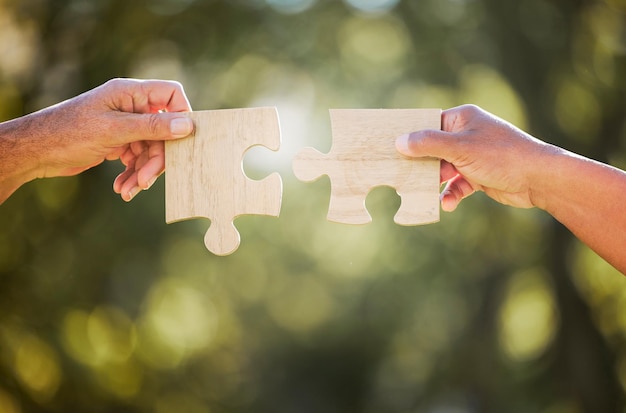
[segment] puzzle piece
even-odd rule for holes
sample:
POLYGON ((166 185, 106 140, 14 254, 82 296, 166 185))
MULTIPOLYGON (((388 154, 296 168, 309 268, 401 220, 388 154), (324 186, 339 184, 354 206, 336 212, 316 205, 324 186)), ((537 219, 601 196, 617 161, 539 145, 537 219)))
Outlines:
POLYGON ((403 134, 423 129, 441 129, 441 109, 335 109, 330 111, 333 139, 332 147, 328 154, 323 154, 312 148, 305 148, 293 160, 293 169, 297 178, 306 182, 314 181, 324 174, 329 176, 331 183, 331 191, 328 220, 348 224, 365 224, 371 222, 371 217, 365 206, 365 198, 372 188, 379 186, 393 186, 401 198, 401 205, 394 218, 395 223, 402 225, 413 225, 437 222, 439 218, 439 160, 432 158, 408 158, 398 153, 395 147, 395 139, 403 134))
POLYGON ((275 151, 280 147, 280 130, 276 108, 248 108, 237 109, 201 111, 185 113, 195 122, 195 137, 165 142, 166 186, 166 223, 202 217, 210 219, 211 223, 204 239, 207 249, 218 255, 227 255, 235 251, 240 243, 240 235, 232 222, 237 216, 248 214, 279 216, 282 196, 282 182, 279 173, 274 173, 259 181, 252 180, 245 176, 242 165, 244 154, 251 146, 262 145, 275 151))

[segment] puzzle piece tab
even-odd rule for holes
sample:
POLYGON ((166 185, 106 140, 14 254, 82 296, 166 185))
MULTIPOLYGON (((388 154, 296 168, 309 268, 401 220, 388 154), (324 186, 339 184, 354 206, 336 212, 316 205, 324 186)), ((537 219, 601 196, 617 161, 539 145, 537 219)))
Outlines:
POLYGON ((166 223, 196 218, 209 218, 211 223, 204 239, 207 249, 218 255, 227 255, 235 251, 240 243, 240 235, 232 222, 240 215, 249 214, 279 216, 282 196, 282 182, 279 173, 274 173, 259 181, 251 180, 244 174, 242 164, 245 152, 252 146, 261 145, 275 151, 280 147, 280 129, 276 108, 246 108, 235 109, 200 111, 186 113, 195 123, 195 137, 165 142, 166 186, 166 223))
POLYGON ((314 181, 322 175, 328 175, 331 182, 331 191, 328 220, 348 224, 365 224, 371 222, 371 217, 365 206, 365 199, 372 188, 379 186, 389 186, 394 187, 401 198, 401 205, 394 218, 395 223, 402 225, 413 225, 430 223, 439 221, 439 160, 432 158, 408 158, 398 153, 395 147, 395 140, 400 135, 423 129, 441 129, 441 109, 335 109, 330 110, 333 140, 330 153, 324 154, 312 148, 305 148, 293 160, 293 169, 297 178, 306 182, 314 181))

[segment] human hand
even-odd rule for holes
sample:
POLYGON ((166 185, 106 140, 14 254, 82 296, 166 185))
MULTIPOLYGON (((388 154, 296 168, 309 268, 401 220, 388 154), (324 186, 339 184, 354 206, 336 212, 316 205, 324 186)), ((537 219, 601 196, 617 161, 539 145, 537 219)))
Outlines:
POLYGON ((463 199, 476 191, 483 191, 490 197, 503 204, 525 208, 540 206, 541 201, 532 197, 534 181, 542 179, 542 169, 550 166, 548 157, 560 149, 535 138, 505 121, 474 105, 466 105, 443 111, 442 116, 442 131, 426 130, 411 133, 397 138, 396 145, 399 152, 409 157, 436 157, 441 159, 440 181, 447 184, 441 194, 442 210, 453 211, 463 199))
POLYGON ((38 176, 43 177, 76 175, 107 160, 120 159, 126 168, 115 180, 113 189, 126 201, 130 201, 140 190, 149 188, 164 170, 164 141, 189 136, 194 128, 192 120, 175 112, 191 111, 190 105, 180 84, 176 82, 155 80, 114 79, 88 92, 37 113, 42 119, 37 121, 43 129, 41 142, 45 145, 46 153, 40 160, 38 176))

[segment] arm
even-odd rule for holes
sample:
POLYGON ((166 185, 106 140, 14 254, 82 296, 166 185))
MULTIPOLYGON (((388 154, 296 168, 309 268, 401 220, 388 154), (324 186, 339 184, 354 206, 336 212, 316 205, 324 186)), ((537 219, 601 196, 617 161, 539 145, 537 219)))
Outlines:
POLYGON ((408 156, 432 156, 441 158, 441 181, 447 183, 441 195, 442 208, 447 211, 453 211, 463 199, 476 191, 483 191, 490 197, 503 204, 524 208, 537 207, 546 211, 566 226, 580 239, 620 271, 626 274, 626 214, 622 208, 626 203, 626 172, 602 163, 594 161, 541 141, 477 107, 467 105, 445 111, 442 116, 442 131, 421 131, 397 138, 398 151, 408 156))
POLYGON ((171 81, 116 79, 81 95, 37 112, 0 124, 0 203, 4 202, 15 190, 25 183, 37 178, 76 175, 107 160, 120 159, 127 168, 115 179, 114 190, 128 202, 142 189, 147 189, 164 170, 164 141, 188 136, 193 130, 192 120, 172 112, 190 111, 191 107, 180 84, 171 81))

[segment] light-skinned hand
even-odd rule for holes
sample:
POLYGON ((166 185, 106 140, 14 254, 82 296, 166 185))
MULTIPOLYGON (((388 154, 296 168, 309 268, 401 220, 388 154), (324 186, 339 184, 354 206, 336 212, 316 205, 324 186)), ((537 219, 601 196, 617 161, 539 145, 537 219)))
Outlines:
POLYGON ((185 137, 193 133, 193 122, 188 118, 175 112, 191 111, 191 107, 182 87, 178 82, 158 80, 115 79, 73 98, 29 115, 0 124, 0 156, 2 160, 0 168, 0 202, 7 198, 17 187, 35 178, 76 175, 107 160, 120 159, 126 169, 114 180, 114 191, 128 202, 141 190, 149 188, 164 170, 164 141, 185 137))

